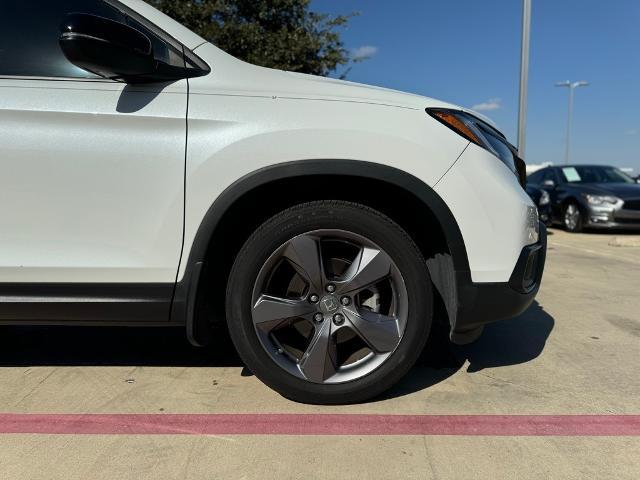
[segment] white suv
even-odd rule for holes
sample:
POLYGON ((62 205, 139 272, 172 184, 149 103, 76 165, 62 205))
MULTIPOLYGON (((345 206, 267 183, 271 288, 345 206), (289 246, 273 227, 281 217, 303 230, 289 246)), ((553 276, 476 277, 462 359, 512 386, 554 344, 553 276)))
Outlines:
POLYGON ((488 322, 517 315, 530 305, 539 287, 545 258, 545 229, 539 226, 536 209, 523 189, 524 165, 501 133, 474 113, 436 100, 374 87, 253 66, 233 58, 140 0, 3 0, 0 24, 0 323, 9 324, 184 325, 191 343, 205 345, 217 323, 226 321, 233 341, 246 366, 268 385, 289 398, 312 403, 360 402, 387 389, 408 371, 424 347, 436 311, 445 311, 454 343, 472 342, 488 322))

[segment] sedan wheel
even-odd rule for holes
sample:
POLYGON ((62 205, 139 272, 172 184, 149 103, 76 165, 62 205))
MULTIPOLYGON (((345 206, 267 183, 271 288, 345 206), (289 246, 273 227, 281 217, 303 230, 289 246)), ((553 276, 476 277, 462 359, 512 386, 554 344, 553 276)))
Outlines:
POLYGON ((565 207, 564 214, 564 224, 566 229, 570 232, 576 233, 582 231, 582 220, 581 213, 578 206, 572 202, 565 207))

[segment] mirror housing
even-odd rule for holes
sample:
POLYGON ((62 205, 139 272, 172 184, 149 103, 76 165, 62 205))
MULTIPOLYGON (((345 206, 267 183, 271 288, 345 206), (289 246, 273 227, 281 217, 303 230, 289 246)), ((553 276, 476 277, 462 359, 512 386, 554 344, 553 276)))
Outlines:
POLYGON ((556 185, 554 181, 550 179, 548 179, 543 181, 542 186, 545 187, 551 188, 555 188, 556 185))
POLYGON ((72 13, 66 17, 61 27, 61 35, 59 39, 59 44, 67 59, 76 66, 105 78, 133 83, 138 83, 146 81, 153 81, 153 75, 158 69, 158 63, 155 59, 151 40, 143 33, 127 25, 98 16, 80 13, 72 13))

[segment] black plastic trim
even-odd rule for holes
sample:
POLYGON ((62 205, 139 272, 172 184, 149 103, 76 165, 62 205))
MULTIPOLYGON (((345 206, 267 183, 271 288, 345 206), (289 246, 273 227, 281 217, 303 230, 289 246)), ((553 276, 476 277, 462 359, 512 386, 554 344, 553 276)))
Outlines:
POLYGON ((540 221, 540 234, 538 243, 524 247, 508 282, 502 283, 473 283, 464 276, 455 273, 455 287, 452 292, 443 292, 456 298, 449 300, 447 307, 451 324, 451 338, 454 343, 468 343, 478 337, 484 325, 496 321, 514 317, 524 312, 532 303, 540 287, 546 259, 547 237, 546 226, 540 221), (531 255, 535 255, 536 269, 533 282, 525 286, 524 280, 527 262, 531 255))
POLYGON ((125 17, 129 17, 151 31, 156 36, 161 40, 182 53, 184 68, 180 78, 193 78, 208 75, 211 71, 211 67, 199 56, 192 50, 167 32, 133 9, 118 0, 104 0, 111 6, 122 13, 125 17), (188 62, 192 65, 188 67, 188 62))
POLYGON ((433 213, 443 229, 447 243, 452 255, 453 267, 460 277, 470 279, 468 259, 462 235, 453 215, 445 203, 435 191, 421 180, 406 172, 386 165, 363 161, 353 160, 326 159, 322 160, 303 160, 283 163, 263 168, 240 178, 219 195, 205 215, 196 234, 187 260, 185 273, 181 281, 177 284, 171 318, 173 322, 185 322, 190 340, 197 345, 205 343, 197 332, 208 332, 206 325, 197 325, 195 311, 191 303, 196 301, 196 295, 192 290, 197 288, 208 247, 219 223, 228 209, 244 195, 256 188, 273 181, 300 176, 323 175, 352 176, 380 180, 397 186, 409 192, 422 201, 433 213))
POLYGON ((0 324, 7 324, 90 324, 168 324, 174 283, 151 284, 93 283, 0 283, 0 324))

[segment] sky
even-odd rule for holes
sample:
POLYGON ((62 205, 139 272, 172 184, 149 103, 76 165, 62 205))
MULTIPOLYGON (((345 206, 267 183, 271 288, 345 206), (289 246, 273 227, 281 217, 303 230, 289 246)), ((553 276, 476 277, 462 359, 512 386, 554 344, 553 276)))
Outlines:
MULTIPOLYGON (((370 58, 353 65, 347 76, 348 80, 392 88, 436 98, 467 107, 475 108, 495 121, 512 143, 516 144, 517 130, 522 0, 312 0, 312 10, 333 14, 358 12, 341 34, 345 45, 353 54, 370 58)), ((556 82, 584 80, 591 84, 575 90, 571 163, 603 163, 640 170, 640 0, 532 0, 532 14, 526 149, 526 163, 563 162, 566 138, 568 89, 554 86, 556 82)))

